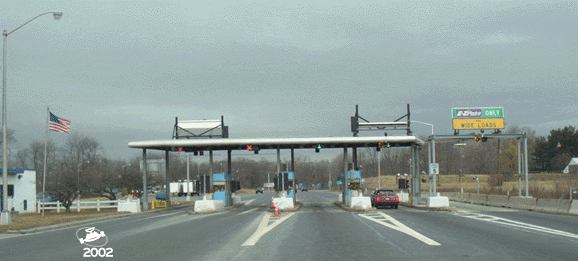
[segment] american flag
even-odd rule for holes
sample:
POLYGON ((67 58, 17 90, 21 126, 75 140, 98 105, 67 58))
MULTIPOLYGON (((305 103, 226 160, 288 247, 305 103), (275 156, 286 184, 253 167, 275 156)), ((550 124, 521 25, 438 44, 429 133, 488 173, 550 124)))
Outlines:
POLYGON ((70 129, 71 121, 58 117, 50 112, 50 116, 49 129, 51 131, 62 132, 69 133, 70 129))

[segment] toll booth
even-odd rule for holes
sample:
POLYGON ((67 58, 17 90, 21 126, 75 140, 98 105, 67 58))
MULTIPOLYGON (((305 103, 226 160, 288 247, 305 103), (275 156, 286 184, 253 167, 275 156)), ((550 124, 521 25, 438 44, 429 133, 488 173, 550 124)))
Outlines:
POLYGON ((361 181, 361 171, 357 170, 353 171, 351 170, 347 172, 348 179, 349 197, 351 197, 351 191, 360 189, 361 181))
POLYGON ((233 181, 230 174, 222 173, 217 173, 212 176, 212 186, 211 190, 213 193, 213 200, 222 200, 225 206, 232 206, 233 202, 232 193, 237 190, 238 186, 238 181, 233 181))

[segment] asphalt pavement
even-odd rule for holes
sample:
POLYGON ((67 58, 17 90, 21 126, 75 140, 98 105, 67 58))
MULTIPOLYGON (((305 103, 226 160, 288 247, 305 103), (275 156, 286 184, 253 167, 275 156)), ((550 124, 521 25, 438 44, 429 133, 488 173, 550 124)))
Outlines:
POLYGON ((297 212, 282 212, 278 217, 268 211, 273 193, 240 195, 245 205, 210 214, 191 214, 192 207, 129 216, 111 220, 96 221, 91 223, 21 235, 0 234, 0 260, 77 260, 84 259, 83 255, 113 255, 107 259, 130 260, 377 260, 575 260, 578 252, 578 216, 551 214, 451 202, 456 211, 429 211, 400 205, 399 209, 381 209, 369 212, 348 212, 333 204, 340 193, 323 191, 297 192, 297 198, 303 204, 297 212), (94 247, 81 244, 79 240, 93 227, 107 235, 87 244, 106 244, 94 247))

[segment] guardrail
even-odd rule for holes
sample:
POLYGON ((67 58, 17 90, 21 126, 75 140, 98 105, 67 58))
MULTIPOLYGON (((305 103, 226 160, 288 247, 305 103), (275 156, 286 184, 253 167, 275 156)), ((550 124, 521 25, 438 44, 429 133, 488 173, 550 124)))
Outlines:
MULTIPOLYGON (((70 209, 77 209, 77 212, 80 212, 81 209, 94 209, 96 208, 98 212, 103 208, 118 208, 118 202, 125 202, 128 200, 97 200, 95 201, 75 201, 70 207, 70 209)), ((62 210, 66 209, 59 200, 55 202, 37 202, 37 213, 40 213, 43 207, 46 210, 56 210, 58 214, 62 210)))

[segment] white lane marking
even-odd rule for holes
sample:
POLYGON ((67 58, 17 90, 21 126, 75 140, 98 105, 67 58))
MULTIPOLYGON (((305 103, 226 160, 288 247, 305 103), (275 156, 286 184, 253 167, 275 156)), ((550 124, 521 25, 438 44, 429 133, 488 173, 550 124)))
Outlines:
POLYGON ((280 218, 274 223, 270 225, 267 225, 272 214, 270 213, 266 213, 254 234, 247 240, 241 245, 244 246, 253 246, 258 242, 261 237, 270 231, 277 226, 290 217, 296 213, 294 211, 293 213, 289 213, 280 218))
POLYGON ((235 215, 240 215, 252 212, 258 209, 259 208, 255 208, 248 210, 237 214, 235 215))
POLYGON ((440 246, 441 244, 421 234, 406 226, 392 217, 382 212, 379 212, 379 218, 383 217, 392 224, 387 223, 380 219, 378 219, 376 215, 372 215, 360 214, 358 215, 360 216, 377 223, 390 228, 406 234, 411 236, 429 245, 436 246, 440 246))
POLYGON ((248 205, 256 199, 253 199, 248 201, 244 204, 247 205, 248 205))
POLYGON ((527 223, 511 220, 494 216, 476 213, 470 212, 458 212, 454 214, 456 215, 472 219, 478 220, 500 224, 513 227, 521 228, 546 233, 578 239, 578 235, 571 233, 559 230, 552 229, 527 223))

